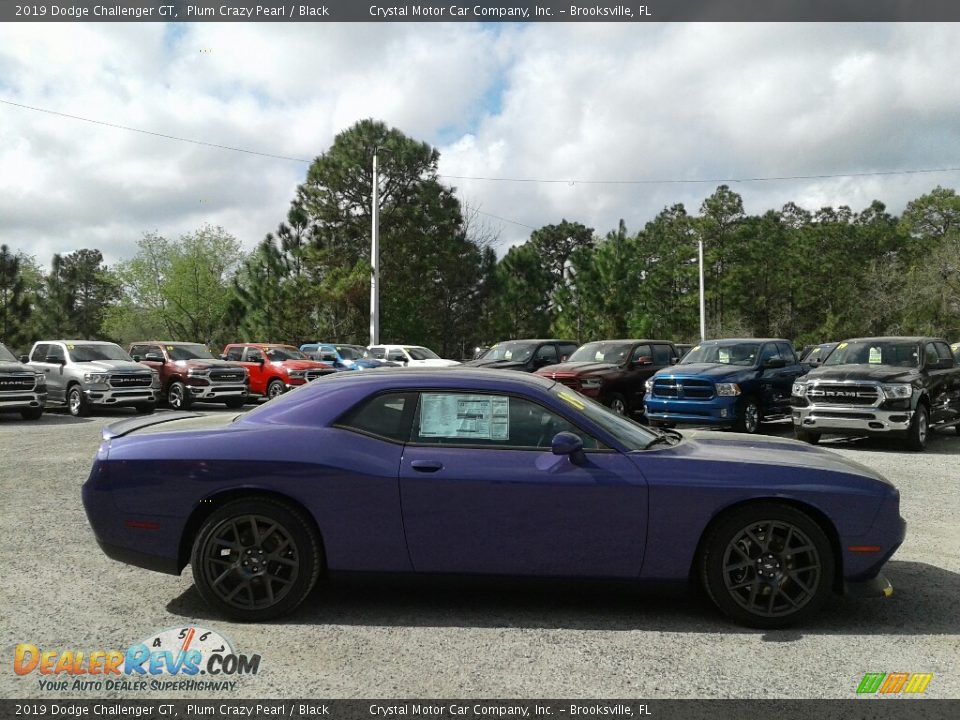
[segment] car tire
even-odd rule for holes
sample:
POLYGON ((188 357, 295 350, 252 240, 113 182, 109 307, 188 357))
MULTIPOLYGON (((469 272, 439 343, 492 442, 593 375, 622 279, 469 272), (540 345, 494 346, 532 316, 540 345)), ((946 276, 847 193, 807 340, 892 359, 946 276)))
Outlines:
POLYGON ((227 408, 232 409, 239 409, 243 407, 245 403, 245 398, 231 398, 224 401, 227 408))
POLYGON ((156 403, 142 403, 134 406, 137 413, 143 415, 148 415, 154 413, 156 407, 156 403))
POLYGON ((87 417, 90 413, 89 405, 83 392, 79 385, 75 384, 69 387, 67 393, 67 406, 69 414, 74 417, 87 417))
POLYGON ((25 420, 31 420, 31 421, 40 419, 43 415, 44 409, 43 407, 38 407, 36 408, 28 408, 20 411, 21 417, 25 420))
POLYGON ((189 410, 191 403, 191 399, 185 386, 182 382, 175 380, 169 384, 166 398, 168 407, 172 410, 179 411, 184 411, 189 410))
POLYGON ((274 378, 268 384, 266 390, 266 396, 269 401, 283 394, 285 389, 284 384, 281 380, 274 378))
POLYGON ((265 497, 254 497, 232 501, 214 511, 201 528, 193 543, 191 560, 194 582, 200 594, 209 605, 227 618, 249 622, 264 621, 288 614, 301 604, 315 585, 324 564, 321 540, 312 523, 300 510, 282 501, 265 497))
POLYGON ((917 408, 907 432, 907 437, 906 442, 908 449, 915 451, 922 451, 926 448, 928 439, 930 433, 929 422, 929 414, 925 405, 921 403, 917 408))
POLYGON ((709 597, 722 612, 737 623, 753 627, 772 629, 784 627, 801 622, 817 611, 830 595, 834 580, 835 560, 830 541, 821 526, 805 513, 791 506, 774 502, 759 502, 729 512, 713 525, 705 538, 700 559, 700 577, 709 597))
POLYGON ((743 402, 733 427, 737 432, 749 434, 755 434, 759 432, 761 424, 761 415, 759 405, 754 397, 749 396, 743 400, 743 402))
POLYGON ((625 417, 629 417, 629 409, 626 400, 623 395, 616 393, 609 396, 607 400, 607 405, 609 409, 618 415, 625 417))
POLYGON ((795 437, 797 440, 805 442, 812 445, 817 445, 820 441, 821 437, 821 433, 795 428, 795 437))

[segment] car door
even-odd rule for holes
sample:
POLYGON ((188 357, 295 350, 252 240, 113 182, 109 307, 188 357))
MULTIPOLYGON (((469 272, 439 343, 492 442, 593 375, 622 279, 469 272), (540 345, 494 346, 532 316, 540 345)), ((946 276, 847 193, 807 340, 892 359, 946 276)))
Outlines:
POLYGON ((945 393, 946 397, 943 403, 944 411, 944 422, 953 422, 960 421, 960 364, 954 358, 950 347, 944 341, 936 341, 935 345, 938 353, 942 372, 944 376, 945 393))
POLYGON ((930 422, 934 425, 953 421, 955 412, 953 407, 954 379, 955 372, 948 348, 945 353, 950 361, 950 367, 945 367, 946 363, 941 364, 941 357, 936 344, 932 341, 926 343, 923 349, 923 360, 924 372, 928 378, 928 393, 930 401, 930 422))
POLYGON ((552 343, 545 343, 538 347, 532 359, 532 363, 522 369, 532 372, 543 367, 556 364, 560 361, 558 352, 556 346, 552 343))
POLYGON ((422 392, 400 468, 400 490, 407 544, 414 571, 426 573, 459 573, 522 576, 551 576, 636 577, 641 567, 647 520, 647 487, 642 477, 625 455, 600 447, 596 440, 553 411, 529 399, 511 395, 445 391, 422 392), (550 444, 554 435, 563 429, 577 432, 584 441, 585 462, 578 466, 567 456, 552 455, 550 444))
POLYGON ((241 364, 248 369, 250 380, 250 388, 251 392, 262 395, 266 394, 266 385, 268 377, 267 365, 263 351, 258 347, 250 346, 246 346, 243 351, 241 364))
POLYGON ((777 342, 779 353, 785 364, 779 373, 775 374, 773 380, 775 388, 774 396, 776 409, 780 413, 790 413, 790 401, 794 380, 806 373, 799 361, 792 345, 784 342, 777 342))
POLYGON ((35 346, 29 359, 31 364, 36 370, 45 373, 49 403, 65 404, 66 389, 65 366, 66 356, 64 347, 59 343, 43 343, 35 346))

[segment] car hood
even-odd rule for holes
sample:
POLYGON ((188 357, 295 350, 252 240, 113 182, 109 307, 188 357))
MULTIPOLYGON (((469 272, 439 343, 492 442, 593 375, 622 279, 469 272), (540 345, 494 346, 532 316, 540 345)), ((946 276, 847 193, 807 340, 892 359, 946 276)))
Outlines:
POLYGON ((681 377, 708 377, 714 379, 719 379, 757 371, 753 367, 735 366, 719 363, 692 363, 671 366, 657 372, 654 377, 676 376, 681 377))
POLYGON ((868 380, 882 382, 908 382, 916 378, 919 374, 918 369, 884 365, 862 364, 852 364, 848 365, 822 366, 815 368, 806 375, 805 379, 810 380, 840 381, 851 380, 868 380))
POLYGON ((149 368, 137 362, 120 360, 102 360, 98 361, 92 361, 75 363, 72 367, 85 372, 110 372, 133 373, 147 373, 151 372, 149 368))
POLYGON ((526 363, 512 360, 499 360, 485 359, 481 358, 463 363, 464 367, 471 367, 489 369, 520 370, 526 369, 526 363))
POLYGON ((461 364, 457 361, 436 358, 438 359, 412 360, 409 361, 408 365, 412 367, 447 367, 461 364))
POLYGON ((232 368, 243 367, 235 362, 216 359, 193 359, 187 360, 173 361, 172 364, 183 367, 202 369, 216 368, 223 367, 232 368))
POLYGON ((876 480, 892 487, 892 483, 871 468, 825 449, 813 446, 793 439, 735 433, 722 433, 706 430, 683 431, 684 442, 672 448, 696 459, 802 468, 847 473, 876 480))
POLYGON ((322 369, 332 369, 329 364, 317 361, 299 360, 286 360, 284 361, 271 361, 273 365, 281 367, 288 370, 297 370, 322 369))
POLYGON ((19 373, 35 375, 36 371, 30 367, 18 362, 0 362, 0 373, 19 373))
POLYGON ((590 375, 603 375, 619 371, 620 369, 617 365, 591 361, 580 361, 576 362, 566 362, 546 367, 538 370, 536 374, 553 379, 557 377, 568 377, 590 375))

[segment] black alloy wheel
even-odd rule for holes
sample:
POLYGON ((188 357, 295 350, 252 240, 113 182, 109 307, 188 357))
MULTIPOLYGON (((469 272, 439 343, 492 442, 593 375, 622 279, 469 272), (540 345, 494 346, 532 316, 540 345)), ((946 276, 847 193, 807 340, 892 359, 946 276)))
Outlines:
POLYGON ((710 597, 720 610, 738 623, 759 628, 779 628, 800 622, 816 611, 829 596, 833 582, 835 563, 831 546, 824 532, 816 522, 798 509, 782 504, 770 502, 752 504, 731 512, 711 529, 701 560, 701 578, 710 597))
POLYGON ((627 416, 629 415, 626 401, 622 394, 612 394, 609 399, 608 406, 615 414, 622 416, 627 416))
POLYGON ((761 415, 759 406, 756 400, 752 397, 746 397, 743 402, 738 418, 736 419, 735 428, 738 432, 750 434, 755 434, 759 431, 761 422, 760 415, 761 415))
POLYGON ((167 393, 167 403, 171 410, 188 410, 191 404, 191 400, 188 392, 185 386, 182 382, 176 380, 170 383, 167 393))
POLYGON ((270 381, 267 386, 266 393, 267 399, 271 400, 283 394, 285 390, 284 383, 280 380, 275 378, 270 381))
POLYGON ((907 446, 910 450, 921 451, 926 448, 929 435, 929 414, 925 405, 921 403, 917 407, 910 425, 907 432, 907 446))
POLYGON ((288 613, 301 604, 315 584, 323 564, 320 540, 313 526, 300 511, 285 503, 270 498, 257 497, 230 502, 215 511, 200 530, 194 542, 191 559, 195 584, 202 597, 225 616, 242 621, 257 621, 271 619, 288 613))

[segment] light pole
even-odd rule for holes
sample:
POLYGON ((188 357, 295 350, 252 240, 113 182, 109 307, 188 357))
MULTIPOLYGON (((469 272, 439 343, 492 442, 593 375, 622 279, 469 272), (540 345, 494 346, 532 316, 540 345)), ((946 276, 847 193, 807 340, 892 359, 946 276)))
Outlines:
POLYGON ((703 245, 703 241, 701 237, 698 241, 699 263, 699 299, 700 321, 700 332, 701 342, 705 341, 705 310, 704 287, 703 245))
POLYGON ((372 165, 372 204, 371 213, 372 217, 371 238, 371 263, 372 267, 370 301, 370 346, 379 344, 379 231, 378 208, 378 148, 374 146, 372 165))

